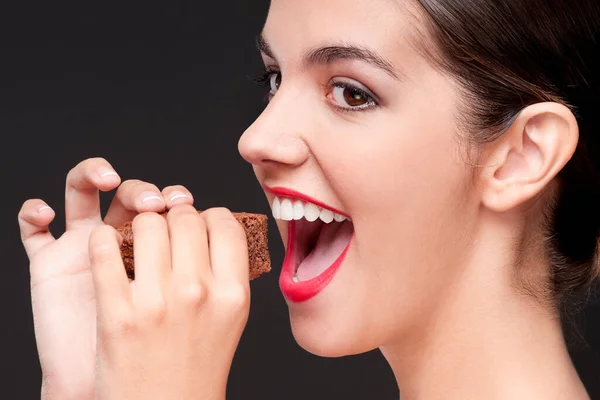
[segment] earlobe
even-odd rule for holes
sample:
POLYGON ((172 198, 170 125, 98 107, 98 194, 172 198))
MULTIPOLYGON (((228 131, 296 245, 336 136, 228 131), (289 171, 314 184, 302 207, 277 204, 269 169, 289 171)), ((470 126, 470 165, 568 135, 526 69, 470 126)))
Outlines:
POLYGON ((502 212, 515 208, 542 193, 544 189, 556 176, 572 157, 577 146, 579 133, 577 122, 572 112, 566 106, 556 103, 538 103, 524 109, 519 115, 505 134, 498 140, 489 144, 482 162, 490 167, 483 169, 481 177, 483 205, 497 212, 502 212))

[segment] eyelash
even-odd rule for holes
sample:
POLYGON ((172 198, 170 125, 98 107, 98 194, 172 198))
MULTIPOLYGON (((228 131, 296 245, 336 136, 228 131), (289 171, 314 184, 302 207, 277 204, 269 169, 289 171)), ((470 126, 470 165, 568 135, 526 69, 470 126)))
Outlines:
MULTIPOLYGON (((259 75, 250 78, 253 83, 257 84, 260 88, 270 89, 271 85, 271 76, 275 73, 281 73, 277 70, 271 69, 267 69, 266 71, 259 75)), ((269 92, 263 97, 263 101, 267 103, 271 100, 272 96, 269 89, 269 92)))
POLYGON ((270 84, 271 76, 274 73, 279 73, 279 71, 275 70, 268 70, 263 73, 257 76, 253 77, 251 77, 251 81, 258 85, 259 86, 265 88, 270 88, 270 84))
MULTIPOLYGON (((343 113, 351 113, 368 111, 379 107, 378 101, 368 92, 354 85, 344 82, 338 81, 334 81, 324 86, 324 89, 339 88, 346 90, 351 90, 363 96, 367 101, 368 106, 358 107, 345 107, 335 104, 331 104, 337 110, 343 113)), ((261 87, 268 89, 271 87, 271 78, 273 74, 281 74, 280 70, 268 69, 265 72, 258 76, 252 78, 252 81, 261 87)), ((271 93, 267 93, 265 100, 270 99, 272 95, 271 93)))

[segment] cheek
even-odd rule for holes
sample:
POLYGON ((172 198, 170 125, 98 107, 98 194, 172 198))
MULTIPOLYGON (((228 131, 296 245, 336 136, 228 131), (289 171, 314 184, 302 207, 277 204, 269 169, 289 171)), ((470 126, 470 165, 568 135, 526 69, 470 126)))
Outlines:
MULTIPOLYGON (((342 136, 337 134, 337 140, 324 144, 329 150, 327 155, 319 155, 319 160, 328 160, 320 164, 330 178, 330 183, 336 190, 352 215, 359 218, 366 217, 372 218, 378 215, 388 217, 399 212, 436 208, 444 201, 446 196, 455 191, 456 185, 463 186, 466 174, 465 164, 460 154, 458 143, 451 131, 435 121, 433 116, 421 116, 417 111, 402 119, 392 115, 388 118, 381 118, 369 126, 353 127, 342 136)), ((439 120, 447 120, 450 118, 441 116, 439 120)))
MULTIPOLYGON (((447 256, 448 243, 452 241, 460 226, 468 193, 468 171, 460 155, 457 142, 450 133, 434 125, 413 124, 411 129, 401 129, 382 140, 378 147, 371 149, 371 156, 360 159, 353 165, 352 184, 356 189, 352 192, 352 210, 358 219, 357 224, 361 254, 367 254, 383 268, 388 268, 380 274, 384 280, 394 275, 408 283, 408 279, 425 280, 432 271, 426 270, 431 266, 441 265, 441 260, 447 256)), ((418 281, 413 287, 423 287, 423 281, 418 281)))
POLYGON ((407 328, 411 323, 418 323, 419 315, 441 297, 442 288, 453 274, 454 266, 458 265, 464 246, 461 241, 467 207, 469 174, 458 144, 452 133, 439 126, 425 122, 421 123, 390 123, 382 125, 379 130, 372 128, 368 140, 354 141, 347 137, 338 147, 341 151, 331 153, 331 165, 338 167, 329 171, 332 185, 337 185, 337 190, 355 221, 357 240, 352 264, 339 273, 340 294, 353 290, 352 304, 343 305, 347 312, 330 316, 338 319, 347 318, 345 327, 349 329, 353 321, 363 321, 354 329, 361 330, 364 325, 370 339, 385 340, 382 335, 407 328), (405 126, 406 128, 393 129, 389 126, 405 126))

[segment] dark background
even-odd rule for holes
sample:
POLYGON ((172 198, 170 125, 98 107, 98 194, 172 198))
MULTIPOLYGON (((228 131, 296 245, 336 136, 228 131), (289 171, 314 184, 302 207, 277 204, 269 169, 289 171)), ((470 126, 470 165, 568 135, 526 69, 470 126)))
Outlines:
MULTIPOLYGON (((271 213, 249 165, 237 153, 237 139, 263 108, 264 89, 255 88, 247 77, 262 73, 262 64, 253 42, 264 21, 268 6, 268 0, 237 0, 214 2, 197 0, 189 3, 173 1, 117 2, 16 2, 0 6, 0 113, 2 208, 0 223, 3 261, 0 283, 0 399, 39 399, 40 378, 30 306, 28 261, 19 239, 17 214, 22 202, 29 198, 44 198, 58 213, 51 230, 58 237, 64 230, 64 182, 67 171, 87 157, 105 157, 124 179, 139 178, 163 186, 182 183, 195 195, 197 208, 225 206, 235 211, 271 213)), ((252 283, 252 312, 232 368, 228 391, 230 399, 398 399, 398 392, 391 371, 378 352, 339 359, 325 359, 308 354, 295 343, 290 330, 286 306, 277 286, 278 269, 283 259, 283 249, 274 224, 270 221, 270 244, 275 271, 252 283)), ((575 363, 593 398, 600 399, 600 306, 588 306, 580 324, 584 337, 572 347, 575 363)), ((111 194, 103 196, 105 210, 111 194)))

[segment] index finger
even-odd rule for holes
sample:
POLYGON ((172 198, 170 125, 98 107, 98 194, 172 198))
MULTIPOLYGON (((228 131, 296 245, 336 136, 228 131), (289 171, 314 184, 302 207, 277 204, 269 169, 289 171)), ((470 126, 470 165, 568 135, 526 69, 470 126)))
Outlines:
POLYGON ((91 158, 83 161, 78 164, 67 174, 65 194, 65 207, 66 227, 67 231, 79 222, 91 222, 102 223, 101 217, 99 191, 109 191, 118 186, 120 182, 120 178, 109 163, 104 158, 91 158))

